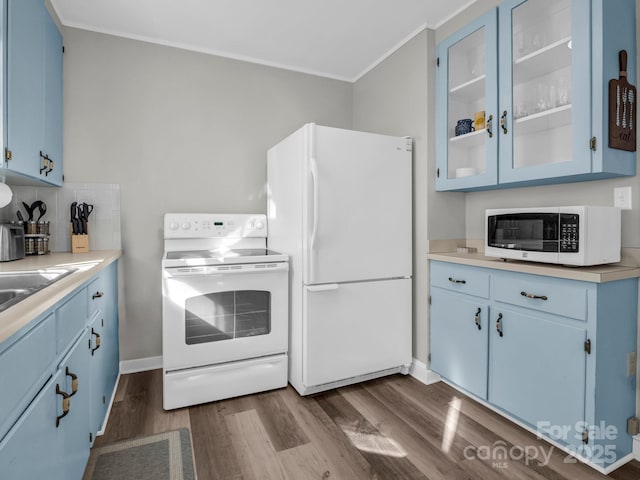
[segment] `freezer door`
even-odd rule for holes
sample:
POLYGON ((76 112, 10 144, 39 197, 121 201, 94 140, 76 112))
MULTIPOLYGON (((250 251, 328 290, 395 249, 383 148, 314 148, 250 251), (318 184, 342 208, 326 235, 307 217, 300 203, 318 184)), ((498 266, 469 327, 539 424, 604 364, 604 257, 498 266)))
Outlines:
POLYGON ((303 287, 303 382, 306 387, 310 387, 387 369, 411 364, 411 279, 393 280, 303 287))
POLYGON ((411 143, 409 139, 310 125, 311 132, 306 136, 308 144, 305 174, 306 205, 305 238, 304 244, 305 256, 304 284, 333 283, 410 276, 412 272, 411 260, 412 256, 412 162, 411 143))

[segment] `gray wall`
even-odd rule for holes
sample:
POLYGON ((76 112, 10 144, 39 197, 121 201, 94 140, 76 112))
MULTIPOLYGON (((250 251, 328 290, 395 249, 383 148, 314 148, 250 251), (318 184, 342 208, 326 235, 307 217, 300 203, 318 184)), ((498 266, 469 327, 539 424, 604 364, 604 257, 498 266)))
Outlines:
POLYGON ((464 196, 452 194, 434 195, 434 183, 430 178, 431 172, 435 171, 434 158, 433 130, 434 117, 433 72, 434 35, 432 31, 422 31, 379 65, 356 82, 353 89, 353 129, 402 136, 414 137, 413 166, 413 213, 414 223, 413 246, 414 257, 413 264, 413 356, 426 364, 428 352, 428 279, 426 258, 429 238, 464 238, 464 223, 459 220, 464 217, 464 196))
POLYGON ((99 182, 121 184, 124 310, 121 320, 121 360, 127 360, 161 355, 161 276, 160 263, 163 250, 162 219, 165 212, 265 212, 266 150, 306 122, 311 122, 350 129, 352 120, 352 84, 313 76, 65 27, 64 100, 65 180, 69 182, 99 182))

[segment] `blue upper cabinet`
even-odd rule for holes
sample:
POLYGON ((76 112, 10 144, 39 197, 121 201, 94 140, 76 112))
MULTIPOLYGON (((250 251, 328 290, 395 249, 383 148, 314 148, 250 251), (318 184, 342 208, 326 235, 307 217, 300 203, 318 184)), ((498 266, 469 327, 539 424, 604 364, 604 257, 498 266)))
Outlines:
POLYGON ((7 0, 6 63, 7 96, 6 101, 6 148, 4 165, 8 177, 12 183, 62 185, 62 38, 42 0, 7 0))
POLYGON ((40 176, 44 175, 44 180, 56 185, 63 185, 62 177, 63 99, 63 41, 57 26, 49 14, 45 10, 45 76, 44 107, 44 136, 43 140, 44 150, 49 159, 47 170, 43 171, 40 176))
POLYGON ((493 9, 477 20, 439 44, 437 50, 438 59, 436 109, 437 166, 436 185, 437 190, 463 190, 475 187, 485 187, 497 184, 497 170, 498 138, 496 133, 498 108, 497 69, 497 10, 493 9))
MULTIPOLYGON (((456 170, 460 168, 452 154, 451 144, 459 142, 478 132, 445 139, 443 135, 437 135, 437 172, 436 186, 438 190, 473 190, 559 183, 608 178, 636 174, 636 153, 608 147, 609 93, 609 80, 619 77, 618 51, 626 50, 628 54, 628 81, 636 85, 635 0, 505 0, 498 8, 496 49, 489 53, 497 59, 497 82, 490 84, 498 98, 496 113, 487 109, 487 118, 493 117, 493 131, 497 137, 497 147, 494 156, 487 160, 486 172, 496 169, 495 182, 488 182, 484 171, 476 165, 457 171, 470 178, 454 179, 456 170), (449 175, 442 180, 443 168, 449 175)), ((460 35, 469 35, 468 27, 446 40, 437 48, 440 64, 437 79, 438 95, 445 95, 438 105, 437 116, 440 129, 455 129, 457 119, 450 116, 446 104, 452 105, 452 90, 444 92, 443 85, 450 81, 451 72, 442 72, 444 55, 451 64, 452 49, 446 47, 460 35)), ((473 117, 473 107, 459 113, 459 118, 473 117)), ((481 156, 472 153, 474 162, 481 156)))

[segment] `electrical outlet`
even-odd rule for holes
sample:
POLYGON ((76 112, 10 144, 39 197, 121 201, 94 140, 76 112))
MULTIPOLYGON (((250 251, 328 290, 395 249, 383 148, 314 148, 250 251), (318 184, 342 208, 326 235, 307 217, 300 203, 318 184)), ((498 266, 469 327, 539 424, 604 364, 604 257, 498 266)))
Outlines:
POLYGON ((632 376, 636 374, 637 364, 637 357, 636 352, 629 352, 627 356, 627 376, 632 376))
POLYGON ((632 191, 630 186, 626 187, 614 187, 614 206, 622 209, 623 210, 632 210, 632 191))

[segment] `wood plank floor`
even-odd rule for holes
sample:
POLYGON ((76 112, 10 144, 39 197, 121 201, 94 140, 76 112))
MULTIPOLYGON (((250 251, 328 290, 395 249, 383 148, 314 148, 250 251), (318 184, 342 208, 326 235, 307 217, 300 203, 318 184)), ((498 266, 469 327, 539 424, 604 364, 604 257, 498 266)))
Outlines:
POLYGON ((96 440, 96 445, 186 427, 191 431, 198 480, 273 479, 305 480, 310 479, 435 479, 440 480, 489 479, 593 479, 640 480, 640 462, 631 462, 606 477, 570 458, 547 443, 443 383, 427 386, 408 376, 396 375, 307 397, 300 397, 292 387, 167 412, 162 409, 162 380, 161 369, 122 376, 105 434, 96 440), (505 447, 509 453, 507 460, 497 461, 489 457, 500 448, 505 447))

